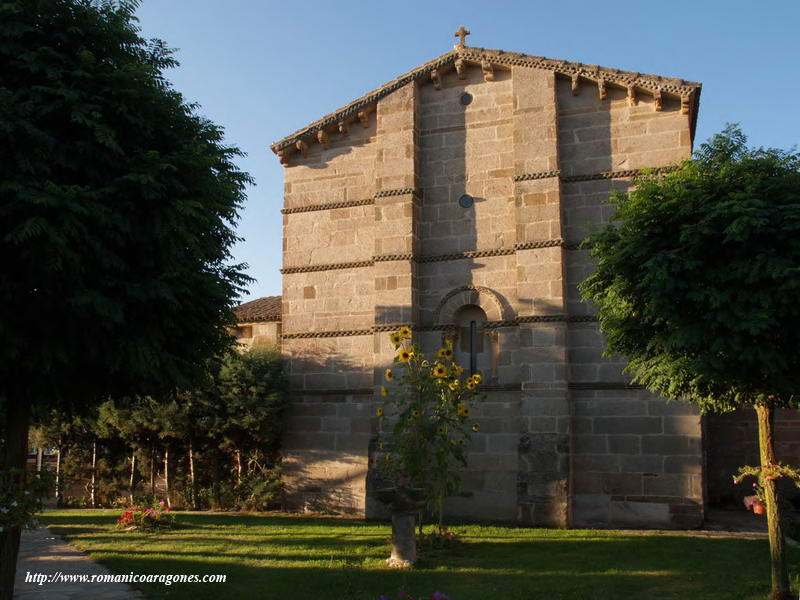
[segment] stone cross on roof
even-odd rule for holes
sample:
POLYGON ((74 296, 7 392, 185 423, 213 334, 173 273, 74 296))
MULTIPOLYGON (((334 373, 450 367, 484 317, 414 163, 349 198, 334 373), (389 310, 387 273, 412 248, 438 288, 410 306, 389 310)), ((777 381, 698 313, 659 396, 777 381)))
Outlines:
POLYGON ((466 36, 471 34, 470 30, 465 29, 463 25, 461 25, 458 31, 455 32, 455 37, 459 37, 460 41, 457 46, 460 47, 465 47, 465 42, 466 36))

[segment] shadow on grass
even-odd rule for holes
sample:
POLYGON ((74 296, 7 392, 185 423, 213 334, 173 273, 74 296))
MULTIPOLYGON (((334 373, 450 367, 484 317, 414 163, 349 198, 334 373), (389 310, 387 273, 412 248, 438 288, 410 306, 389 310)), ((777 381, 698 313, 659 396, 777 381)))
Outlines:
MULTIPOLYGON (((496 527, 463 527, 468 533, 451 553, 438 552, 422 558, 421 568, 408 572, 386 570, 383 560, 388 556, 388 525, 345 520, 288 517, 181 514, 178 520, 188 522, 189 528, 153 534, 113 532, 114 516, 77 514, 44 515, 42 520, 113 571, 121 573, 162 574, 226 574, 225 584, 145 584, 140 587, 152 598, 232 598, 369 600, 403 591, 425 598, 434 591, 443 591, 455 600, 518 599, 559 599, 680 598, 732 600, 763 597, 769 589, 769 556, 766 541, 630 534, 609 532, 533 530, 496 527)), ((800 556, 794 549, 791 556, 795 564, 800 556)))

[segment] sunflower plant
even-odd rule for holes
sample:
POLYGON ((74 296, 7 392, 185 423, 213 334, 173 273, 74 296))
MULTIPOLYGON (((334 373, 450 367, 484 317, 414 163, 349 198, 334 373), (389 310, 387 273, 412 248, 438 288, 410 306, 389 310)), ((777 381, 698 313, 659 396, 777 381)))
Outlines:
POLYGON ((396 352, 392 366, 384 372, 385 384, 379 389, 384 402, 375 415, 383 421, 382 432, 388 436, 386 442, 379 445, 379 464, 386 477, 394 482, 397 487, 418 487, 427 491, 427 505, 436 515, 441 525, 444 498, 458 490, 460 479, 455 466, 467 467, 466 449, 472 432, 479 432, 479 424, 470 421, 471 406, 482 396, 479 386, 482 380, 480 373, 466 376, 463 369, 454 360, 453 342, 449 338, 432 359, 428 359, 417 345, 412 344, 410 327, 402 327, 388 336, 396 352))

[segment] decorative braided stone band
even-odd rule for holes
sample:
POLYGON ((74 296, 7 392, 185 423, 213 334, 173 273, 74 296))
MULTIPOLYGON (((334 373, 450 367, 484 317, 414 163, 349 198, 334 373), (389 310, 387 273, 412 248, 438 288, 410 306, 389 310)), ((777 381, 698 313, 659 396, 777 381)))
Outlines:
MULTIPOLYGON (((571 316, 560 314, 554 315, 535 315, 518 317, 514 319, 486 322, 481 326, 485 329, 493 329, 516 326, 527 323, 565 322, 569 323, 590 322, 598 321, 594 315, 577 315, 571 316)), ((280 335, 281 339, 302 339, 359 336, 371 335, 375 333, 395 331, 404 324, 386 324, 364 329, 310 332, 285 333, 280 335)), ((415 332, 452 331, 458 327, 454 324, 438 324, 434 325, 416 326, 409 325, 415 332)))
POLYGON ((586 181, 628 178, 640 176, 646 173, 661 175, 677 170, 680 167, 674 166, 668 166, 666 167, 660 167, 644 169, 634 169, 600 172, 596 173, 564 176, 559 170, 523 174, 514 176, 513 179, 516 182, 558 177, 562 182, 569 183, 586 181))
POLYGON ((377 255, 368 260, 343 263, 335 263, 316 265, 310 265, 298 267, 287 267, 280 270, 282 274, 302 273, 328 270, 371 267, 377 262, 412 260, 417 263, 431 263, 465 259, 512 255, 521 250, 555 247, 563 246, 568 249, 575 249, 576 244, 567 244, 561 237, 557 239, 518 243, 514 247, 472 251, 468 251, 443 255, 421 256, 416 257, 411 254, 377 255))
POLYGON ((516 182, 522 181, 543 179, 559 177, 561 172, 558 170, 552 170, 550 171, 541 172, 533 173, 528 173, 514 176, 513 179, 516 182))
MULTIPOLYGON (((345 388, 343 389, 296 389, 289 392, 293 396, 313 396, 320 397, 343 396, 355 396, 374 395, 377 391, 372 388, 345 388)), ((640 390, 645 389, 643 386, 621 382, 570 382, 566 385, 570 390, 640 390)), ((489 383, 481 386, 481 391, 490 392, 522 392, 522 387, 521 383, 498 384, 489 383)), ((346 402, 345 398, 329 398, 323 402, 346 402)))
MULTIPOLYGON (((555 170, 517 175, 512 178, 517 182, 558 177, 565 183, 635 177, 642 175, 646 172, 659 175, 674 171, 679 167, 673 166, 644 169, 637 169, 610 171, 587 174, 562 176, 560 170, 555 170)), ((376 199, 409 194, 418 199, 422 197, 422 191, 414 188, 403 188, 378 191, 372 198, 319 204, 299 207, 281 209, 281 214, 289 214, 345 208, 361 206, 374 205, 376 199)))
POLYGON ((280 269, 281 274, 305 273, 312 272, 342 269, 360 268, 374 266, 374 260, 367 260, 365 261, 361 261, 345 263, 338 263, 315 265, 309 265, 302 267, 291 267, 280 269))
POLYGON ((367 199, 355 200, 321 204, 312 205, 290 208, 285 208, 280 211, 283 214, 290 214, 325 210, 329 210, 361 206, 370 205, 374 205, 374 198, 369 198, 367 199))
POLYGON ((372 198, 319 204, 290 208, 286 208, 279 210, 283 214, 290 214, 326 210, 330 210, 361 206, 374 205, 376 199, 395 196, 408 195, 412 195, 419 200, 422 196, 421 190, 412 188, 404 188, 400 189, 393 189, 378 191, 372 198))
MULTIPOLYGON (((348 388, 344 389, 300 389, 290 390, 288 394, 295 396, 330 396, 365 395, 373 395, 376 391, 372 388, 348 388)), ((345 399, 330 399, 325 402, 343 402, 345 399)))
POLYGON ((646 389, 641 385, 631 384, 626 382, 571 382, 567 384, 569 389, 578 390, 639 390, 646 389))

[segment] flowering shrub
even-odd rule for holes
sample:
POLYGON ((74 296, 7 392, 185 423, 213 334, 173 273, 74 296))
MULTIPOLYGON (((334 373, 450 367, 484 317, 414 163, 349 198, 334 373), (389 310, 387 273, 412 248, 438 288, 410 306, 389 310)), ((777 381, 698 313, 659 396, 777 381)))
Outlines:
POLYGON ((165 505, 165 501, 161 501, 151 507, 135 506, 127 508, 116 521, 117 527, 127 530, 135 530, 154 531, 171 528, 175 526, 175 517, 165 505))
MULTIPOLYGON (((754 477, 756 481, 752 484, 754 493, 759 503, 767 505, 765 485, 768 481, 777 480, 784 477, 791 480, 795 486, 800 487, 800 470, 790 466, 779 463, 774 464, 770 462, 765 466, 748 466, 740 467, 738 475, 733 477, 734 483, 739 484, 747 477, 754 477)), ((792 509, 787 499, 778 494, 777 498, 780 505, 785 507, 784 515, 790 514, 792 509)), ((745 499, 745 504, 749 510, 752 496, 745 499)))
POLYGON ((6 472, 0 472, 0 533, 12 527, 33 528, 39 526, 35 517, 42 509, 41 499, 51 492, 53 485, 53 478, 48 472, 34 473, 27 473, 18 469, 13 469, 6 472))
POLYGON ((445 549, 451 550, 460 540, 460 538, 464 531, 460 532, 452 531, 446 526, 440 525, 436 530, 426 533, 420 534, 417 538, 417 544, 420 551, 423 552, 428 550, 445 549))
POLYGON ((466 449, 471 433, 479 430, 479 424, 469 422, 471 404, 479 397, 480 373, 465 377, 462 367, 455 363, 452 340, 447 340, 434 359, 428 360, 417 346, 411 343, 411 329, 402 327, 388 336, 396 351, 393 368, 387 369, 384 375, 387 384, 380 387, 380 395, 385 398, 384 405, 377 410, 377 418, 387 421, 386 428, 391 434, 387 442, 378 446, 380 466, 387 477, 399 487, 418 487, 426 489, 428 505, 437 512, 441 523, 443 503, 445 496, 457 490, 460 479, 452 465, 467 466, 466 449))
POLYGON ((756 466, 745 466, 739 468, 739 474, 733 478, 734 483, 739 484, 747 477, 753 476, 756 480, 753 484, 754 492, 760 502, 766 503, 766 499, 764 485, 768 480, 776 480, 784 477, 792 480, 795 485, 800 487, 800 470, 788 465, 768 463, 766 467, 756 466))

